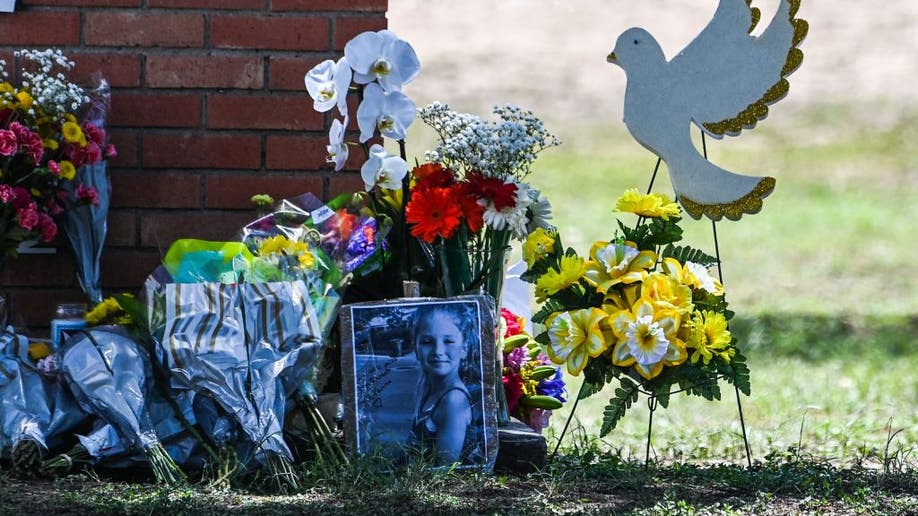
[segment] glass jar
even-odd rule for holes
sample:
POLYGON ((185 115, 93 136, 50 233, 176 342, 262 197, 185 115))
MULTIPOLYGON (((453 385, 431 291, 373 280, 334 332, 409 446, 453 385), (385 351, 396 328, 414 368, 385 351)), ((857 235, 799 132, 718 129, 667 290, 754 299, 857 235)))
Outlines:
POLYGON ((67 337, 67 333, 87 327, 85 317, 87 305, 84 303, 62 303, 57 306, 54 318, 51 322, 51 334, 52 346, 55 351, 59 349, 67 337))

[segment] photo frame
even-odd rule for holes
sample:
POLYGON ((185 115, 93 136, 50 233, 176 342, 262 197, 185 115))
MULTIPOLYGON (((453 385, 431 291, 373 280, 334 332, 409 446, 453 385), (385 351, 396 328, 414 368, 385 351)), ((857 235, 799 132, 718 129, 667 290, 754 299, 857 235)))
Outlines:
POLYGON ((346 439, 352 454, 380 456, 392 461, 394 465, 422 462, 428 465, 490 471, 496 459, 498 442, 495 385, 496 328, 492 302, 485 296, 460 296, 446 299, 414 298, 344 305, 340 314, 342 349, 342 391, 344 398, 346 439))

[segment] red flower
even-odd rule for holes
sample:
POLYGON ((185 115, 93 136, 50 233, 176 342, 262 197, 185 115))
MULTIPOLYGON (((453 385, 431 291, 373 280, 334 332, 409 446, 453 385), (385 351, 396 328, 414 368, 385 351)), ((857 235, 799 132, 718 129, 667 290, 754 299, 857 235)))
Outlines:
POLYGON ((91 141, 95 143, 100 147, 104 146, 106 137, 104 130, 100 128, 89 122, 85 122, 82 127, 84 133, 88 138, 91 141))
POLYGON ((81 184, 76 188, 75 195, 77 199, 80 203, 95 205, 99 205, 99 199, 97 189, 81 184))
POLYGON ((412 174, 416 182, 415 189, 419 191, 425 190, 431 188, 443 188, 451 186, 455 183, 455 176, 450 170, 438 163, 425 163, 414 168, 412 174))
POLYGON ((471 191, 467 183, 463 183, 458 193, 458 202, 464 218, 471 233, 478 233, 484 225, 483 216, 485 209, 478 201, 478 197, 471 191))
POLYGON ((480 198, 493 202, 496 210, 499 211, 508 207, 515 207, 516 203, 515 201, 517 186, 514 182, 506 183, 500 179, 491 177, 486 177, 480 172, 472 172, 468 175, 468 179, 471 190, 480 198))
POLYGON ((449 238, 459 225, 462 212, 456 199, 454 190, 450 188, 431 188, 426 190, 415 192, 406 208, 406 222, 414 225, 411 229, 411 235, 420 238, 429 243, 433 243, 437 236, 449 238))
POLYGON ((503 376, 502 380, 508 405, 508 409, 510 413, 516 412, 519 401, 523 397, 522 386, 522 379, 519 373, 512 373, 503 376))
POLYGON ((515 314, 505 308, 501 308, 500 314, 507 326, 507 330, 504 334, 504 338, 510 337, 522 333, 522 329, 520 325, 519 320, 515 314))
POLYGON ((39 224, 41 237, 44 242, 51 242, 57 234, 57 227, 52 218, 46 214, 42 213, 39 216, 39 224))

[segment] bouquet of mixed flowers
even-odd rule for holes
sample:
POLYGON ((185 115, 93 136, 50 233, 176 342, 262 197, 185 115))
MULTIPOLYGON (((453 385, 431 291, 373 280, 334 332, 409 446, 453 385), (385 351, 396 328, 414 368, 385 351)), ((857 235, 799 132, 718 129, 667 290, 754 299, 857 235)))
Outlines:
POLYGON ((63 73, 75 65, 59 49, 42 51, 21 50, 14 53, 23 65, 21 85, 9 83, 4 61, 0 60, 0 202, 0 259, 16 256, 18 246, 23 240, 38 239, 49 243, 58 232, 54 218, 76 205, 98 203, 98 193, 95 188, 78 183, 77 168, 99 162, 115 153, 114 147, 107 143, 103 129, 90 122, 80 124, 76 115, 89 100, 82 88, 68 81, 63 73))
POLYGON ((616 377, 620 383, 604 412, 601 436, 612 430, 641 392, 654 397, 665 408, 672 393, 682 391, 712 400, 721 396, 717 380, 724 379, 749 395, 749 371, 727 324, 734 313, 727 309, 722 284, 710 274, 709 267, 719 265, 716 258, 690 247, 674 245, 681 240, 680 207, 662 194, 641 194, 632 188, 617 201, 616 210, 639 215, 634 228, 618 222, 618 230, 612 240, 595 242, 585 258, 572 249, 564 249, 557 231, 537 229, 524 243, 523 254, 529 268, 522 278, 535 284, 536 297, 541 306, 532 321, 545 325, 545 330, 535 338, 545 346, 551 362, 565 365, 571 375, 585 374, 578 400, 596 393, 616 377))
POLYGON ((553 365, 543 351, 542 346, 523 330, 524 321, 508 310, 501 309, 503 333, 503 362, 502 381, 509 414, 528 425, 537 432, 541 432, 547 425, 553 410, 560 408, 565 401, 565 385, 560 367, 553 365))
POLYGON ((360 168, 366 191, 360 195, 379 220, 385 239, 385 265, 375 275, 355 281, 349 289, 353 299, 368 300, 401 296, 403 280, 419 281, 422 295, 451 296, 484 289, 499 299, 505 254, 512 237, 522 241, 535 227, 549 228, 550 204, 538 191, 524 181, 539 152, 559 143, 532 113, 509 105, 494 109, 499 121, 491 122, 450 110, 447 106, 436 102, 420 111, 420 118, 437 132, 440 141, 436 148, 427 153, 426 162, 410 168, 406 160, 404 137, 418 110, 400 88, 416 76, 421 66, 412 47, 391 31, 361 33, 345 45, 344 57, 336 62, 328 60, 311 69, 304 80, 317 110, 325 112, 337 107, 344 120, 334 120, 329 133, 328 160, 340 171, 349 156, 348 145, 361 145, 367 158, 360 168), (359 131, 358 142, 345 142, 346 131, 350 117, 346 98, 352 91, 360 98, 356 114, 359 131), (399 155, 390 154, 382 144, 370 142, 376 137, 398 140, 399 155))

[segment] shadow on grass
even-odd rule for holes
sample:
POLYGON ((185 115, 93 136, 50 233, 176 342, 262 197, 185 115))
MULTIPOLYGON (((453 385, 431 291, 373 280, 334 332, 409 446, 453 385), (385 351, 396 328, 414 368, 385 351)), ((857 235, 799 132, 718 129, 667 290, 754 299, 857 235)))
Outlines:
POLYGON ((915 343, 915 336, 918 332, 918 315, 874 316, 796 314, 792 313, 769 313, 752 317, 736 315, 730 322, 730 329, 748 356, 766 350, 769 354, 800 358, 813 361, 832 358, 861 356, 880 353, 892 356, 905 356, 918 353, 915 343))

